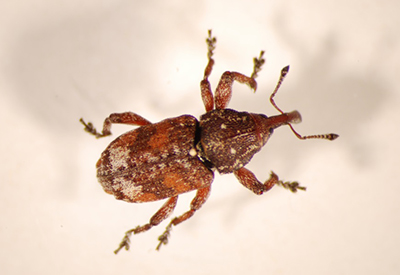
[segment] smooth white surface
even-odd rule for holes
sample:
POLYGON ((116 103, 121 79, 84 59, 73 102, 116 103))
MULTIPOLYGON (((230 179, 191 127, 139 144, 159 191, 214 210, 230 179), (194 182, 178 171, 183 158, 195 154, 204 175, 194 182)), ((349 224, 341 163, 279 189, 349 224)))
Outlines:
MULTIPOLYGON (((88 1, 1 1, 0 6, 0 116, 2 128, 1 144, 0 227, 0 274, 316 274, 398 274, 400 270, 399 254, 400 240, 399 166, 400 114, 398 1, 231 1, 88 1), (211 80, 214 88, 224 70, 235 70, 247 74, 251 73, 252 59, 261 49, 266 50, 267 63, 259 75, 257 94, 252 94, 247 87, 235 83, 231 108, 272 115, 276 113, 267 101, 282 67, 290 63, 291 70, 275 101, 284 110, 300 110, 304 121, 295 128, 302 134, 333 132, 340 134, 338 141, 299 141, 285 128, 276 130, 266 147, 256 156, 248 167, 263 181, 272 168, 282 179, 297 180, 308 187, 307 192, 294 195, 277 187, 259 198, 240 185, 233 176, 216 176, 211 196, 204 206, 192 219, 173 229, 169 244, 158 252, 154 249, 166 223, 132 239, 131 251, 113 254, 125 231, 137 225, 146 223, 163 202, 136 205, 117 201, 103 192, 95 177, 95 164, 101 152, 113 138, 97 140, 84 132, 78 121, 81 116, 100 128, 104 118, 112 112, 134 111, 154 122, 187 112, 198 117, 203 113, 199 85, 206 62, 205 38, 210 27, 217 37, 216 62, 211 80)), ((180 199, 175 214, 184 212, 194 194, 187 194, 180 199)), ((114 137, 132 127, 118 126, 113 128, 114 137)))

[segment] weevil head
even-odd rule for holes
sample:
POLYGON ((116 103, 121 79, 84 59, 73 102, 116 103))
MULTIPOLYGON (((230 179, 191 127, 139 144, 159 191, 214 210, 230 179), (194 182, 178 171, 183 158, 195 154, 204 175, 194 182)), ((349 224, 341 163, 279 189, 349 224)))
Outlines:
POLYGON ((281 126, 293 123, 294 124, 300 123, 302 119, 300 113, 296 110, 291 112, 269 117, 262 114, 251 114, 256 122, 258 126, 257 127, 259 130, 259 134, 262 139, 263 145, 267 142, 269 138, 275 129, 281 126))

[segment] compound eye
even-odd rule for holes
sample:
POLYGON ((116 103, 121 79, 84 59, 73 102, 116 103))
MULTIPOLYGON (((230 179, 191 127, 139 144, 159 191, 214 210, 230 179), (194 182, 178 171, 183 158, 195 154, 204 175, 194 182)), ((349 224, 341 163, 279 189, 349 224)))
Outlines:
POLYGON ((274 130, 273 128, 270 128, 269 131, 270 134, 273 134, 274 130))

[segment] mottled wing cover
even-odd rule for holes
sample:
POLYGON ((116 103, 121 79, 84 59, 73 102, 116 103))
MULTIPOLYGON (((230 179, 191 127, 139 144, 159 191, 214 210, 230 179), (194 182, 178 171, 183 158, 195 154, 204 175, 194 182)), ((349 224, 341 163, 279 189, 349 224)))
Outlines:
POLYGON ((106 192, 112 194, 118 199, 130 202, 143 202, 154 201, 174 196, 186 192, 210 185, 213 179, 213 172, 202 163, 195 152, 195 136, 198 122, 194 117, 187 115, 168 119, 155 124, 146 125, 122 135, 113 141, 102 154, 97 164, 97 177, 106 192))

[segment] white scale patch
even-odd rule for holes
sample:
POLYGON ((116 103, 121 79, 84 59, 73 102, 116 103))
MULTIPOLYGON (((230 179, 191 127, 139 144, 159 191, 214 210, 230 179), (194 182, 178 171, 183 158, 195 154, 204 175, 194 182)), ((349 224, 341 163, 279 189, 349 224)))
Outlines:
POLYGON ((116 171, 121 167, 127 168, 128 166, 127 160, 129 157, 130 150, 126 150, 128 149, 121 147, 118 147, 110 149, 110 154, 109 161, 110 159, 111 169, 112 171, 116 171))
POLYGON ((181 151, 181 149, 177 146, 174 145, 173 147, 173 151, 176 155, 180 155, 181 151))
POLYGON ((149 153, 148 162, 150 163, 154 163, 159 161, 159 157, 157 156, 153 156, 150 154, 149 153))
POLYGON ((240 161, 237 159, 236 159, 233 165, 233 167, 240 167, 240 168, 244 165, 240 164, 239 166, 240 161))
MULTIPOLYGON (((186 169, 190 169, 192 166, 188 161, 184 161, 183 163, 183 167, 186 169)), ((181 163, 182 165, 182 162, 181 163)))
POLYGON ((164 151, 160 156, 162 157, 160 158, 167 158, 169 154, 169 152, 168 151, 164 151))
POLYGON ((112 186, 115 191, 120 191, 128 198, 124 200, 130 202, 129 198, 133 199, 137 197, 142 191, 142 186, 135 186, 132 182, 128 182, 120 178, 116 178, 115 177, 113 186, 112 186))

